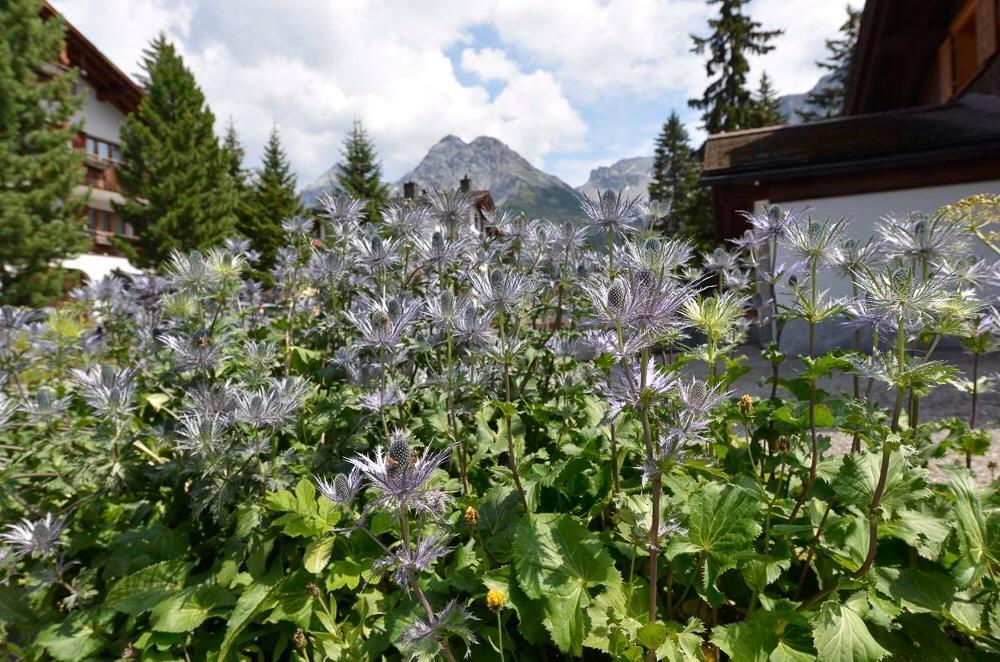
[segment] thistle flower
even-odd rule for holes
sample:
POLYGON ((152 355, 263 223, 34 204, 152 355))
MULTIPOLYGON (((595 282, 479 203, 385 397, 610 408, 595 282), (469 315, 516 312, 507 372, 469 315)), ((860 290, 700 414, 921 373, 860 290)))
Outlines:
POLYGON ((410 335, 410 328, 420 314, 420 307, 418 303, 408 300, 381 299, 376 301, 369 301, 363 307, 363 312, 347 312, 346 317, 354 325, 361 335, 359 345, 376 350, 387 350, 394 351, 400 347, 402 339, 410 335))
POLYGON ((171 350, 173 363, 181 372, 214 372, 224 360, 223 349, 219 344, 214 343, 208 335, 201 332, 197 332, 186 338, 176 335, 164 335, 161 339, 164 345, 171 350))
POLYGON ((735 254, 721 247, 717 247, 710 253, 702 253, 702 260, 703 267, 706 272, 721 275, 733 269, 737 268, 739 262, 735 254))
POLYGON ((405 431, 395 431, 387 449, 378 448, 372 456, 361 455, 347 460, 361 471, 367 485, 376 489, 381 494, 369 504, 370 508, 386 509, 395 512, 403 508, 437 517, 442 514, 449 498, 444 492, 428 485, 436 469, 450 457, 451 447, 432 453, 428 448, 420 455, 414 454, 410 448, 405 431))
POLYGON ((473 304, 467 304, 460 315, 456 315, 454 322, 454 338, 457 342, 469 346, 482 345, 489 341, 492 337, 490 315, 473 304))
POLYGON ((531 285, 527 278, 520 273, 501 267, 497 267, 490 270, 488 274, 474 272, 469 275, 472 288, 480 304, 497 312, 509 314, 519 306, 527 296, 531 285))
POLYGON ((58 546, 65 544, 60 538, 65 526, 65 521, 55 518, 50 514, 46 514, 44 518, 34 521, 26 518, 15 524, 8 525, 3 533, 0 533, 0 541, 10 546, 12 554, 19 559, 27 556, 38 557, 44 557, 54 554, 58 546))
POLYGON ((282 230, 286 233, 295 237, 307 238, 312 235, 314 227, 314 221, 306 216, 297 215, 282 219, 281 224, 282 230))
POLYGON ((358 253, 360 262, 366 266, 370 272, 387 269, 399 261, 398 253, 399 241, 395 239, 384 239, 376 234, 368 237, 355 238, 353 243, 358 253))
MULTIPOLYGON (((7 397, 4 393, 0 392, 0 431, 5 430, 18 410, 18 405, 17 401, 11 398, 7 397)), ((2 386, 2 380, 0 380, 0 386, 2 386)))
POLYGON ((599 386, 597 390, 608 404, 608 409, 601 424, 613 422, 627 409, 636 410, 647 407, 667 397, 677 380, 675 376, 659 372, 648 362, 645 367, 638 361, 628 365, 617 364, 612 367, 607 385, 599 386))
POLYGON ((391 236, 398 239, 409 239, 420 235, 429 222, 429 213, 426 207, 415 207, 411 205, 389 204, 380 211, 381 228, 391 236))
POLYGON ((874 238, 869 239, 863 243, 854 238, 846 238, 838 243, 830 259, 838 274, 843 277, 850 279, 857 270, 864 268, 873 268, 882 262, 882 243, 874 238))
POLYGON ((597 197, 591 198, 585 195, 581 197, 580 204, 587 224, 592 234, 603 235, 610 233, 617 235, 623 235, 636 229, 639 215, 639 197, 623 197, 621 192, 615 192, 608 190, 602 193, 598 191, 597 197))
POLYGON ((405 403, 407 399, 406 393, 394 382, 388 382, 383 386, 379 386, 370 392, 363 394, 359 399, 359 404, 362 408, 377 414, 389 408, 399 406, 405 403))
POLYGON ((918 212, 912 212, 904 219, 899 219, 891 215, 884 217, 876 230, 884 245, 886 256, 908 262, 915 260, 932 267, 938 267, 942 262, 964 256, 968 250, 968 238, 963 225, 942 215, 929 215, 918 212))
POLYGON ((466 658, 471 657, 471 645, 478 641, 468 624, 469 620, 478 620, 469 613, 466 607, 458 605, 456 600, 452 600, 443 608, 426 621, 419 619, 405 630, 400 637, 400 646, 414 658, 432 659, 438 656, 443 642, 450 637, 457 637, 466 644, 466 658))
POLYGON ((654 340, 682 324, 677 312, 693 294, 692 288, 666 281, 658 285, 649 271, 639 271, 630 279, 618 278, 611 280, 596 275, 583 284, 583 289, 594 307, 596 315, 589 323, 600 329, 616 332, 619 343, 637 339, 644 343, 646 339, 654 340))
POLYGON ((133 368, 117 370, 105 363, 88 371, 78 370, 73 371, 82 390, 84 398, 100 417, 113 420, 122 420, 131 414, 135 407, 133 402, 136 390, 134 379, 137 371, 133 368))
POLYGON ((241 238, 231 237, 224 240, 223 247, 228 253, 239 256, 249 262, 255 262, 260 259, 260 255, 258 251, 252 249, 252 243, 249 239, 241 238))
POLYGON ((426 317, 435 325, 439 327, 444 331, 449 331, 453 329, 458 318, 464 314, 464 304, 458 301, 452 291, 446 289, 437 296, 427 297, 424 304, 426 317))
POLYGON ((750 226, 750 230, 754 243, 763 244, 771 240, 780 240, 784 238, 790 225, 798 223, 806 210, 797 211, 793 210, 784 211, 778 205, 773 205, 761 213, 753 214, 744 211, 740 213, 746 220, 750 226))
POLYGON ((72 400, 71 396, 60 398, 55 397, 55 392, 51 389, 43 387, 37 390, 34 397, 24 400, 21 405, 22 409, 27 415, 30 422, 34 424, 42 423, 48 425, 60 418, 69 407, 72 400))
POLYGON ((915 277, 909 269, 884 270, 879 273, 866 268, 855 273, 858 287, 865 293, 865 305, 868 312, 882 328, 895 328, 899 324, 908 327, 927 321, 934 315, 936 309, 947 299, 949 279, 943 275, 922 280, 915 277))
POLYGON ((646 270, 656 275, 659 280, 688 264, 693 254, 693 247, 688 241, 681 239, 665 239, 653 236, 641 241, 628 240, 624 248, 625 263, 633 270, 646 270))
POLYGON ((354 235, 363 216, 365 202, 342 194, 337 195, 325 194, 320 197, 319 202, 331 231, 337 238, 348 239, 354 235))
POLYGON ((355 467, 347 475, 339 474, 331 481, 318 477, 314 478, 317 489, 322 496, 339 505, 343 505, 351 503, 362 488, 362 476, 359 468, 355 467))
POLYGON ((783 243, 792 254, 798 258, 819 265, 827 264, 830 260, 838 243, 846 228, 846 218, 835 221, 828 220, 823 222, 806 217, 802 217, 788 225, 783 243))
POLYGON ((176 432, 177 436, 175 443, 177 449, 186 454, 205 459, 210 459, 214 457, 224 439, 227 425, 226 419, 218 414, 205 414, 198 412, 190 412, 181 415, 176 432))
POLYGON ((439 224, 448 229, 450 234, 457 234, 459 228, 470 223, 471 198, 464 191, 435 190, 428 193, 426 197, 430 208, 431 217, 439 224))
POLYGON ((670 214, 672 205, 669 203, 665 203, 658 200, 650 200, 639 205, 638 216, 642 221, 644 226, 648 228, 654 228, 656 225, 670 214))
POLYGON ((447 555, 453 549, 447 543, 447 539, 443 536, 432 532, 419 540, 412 548, 404 544, 388 555, 378 559, 373 563, 372 570, 374 575, 378 577, 392 571, 393 581, 409 593, 411 586, 418 573, 427 572, 437 560, 447 555))
POLYGON ((271 379, 266 386, 251 390, 237 390, 235 399, 234 420, 256 427, 271 427, 276 428, 287 424, 293 420, 296 412, 302 404, 309 386, 301 377, 288 377, 283 379, 271 379))
POLYGON ((434 230, 429 239, 417 238, 414 243, 422 259, 439 271, 447 268, 466 250, 467 245, 463 239, 449 240, 441 230, 434 230))

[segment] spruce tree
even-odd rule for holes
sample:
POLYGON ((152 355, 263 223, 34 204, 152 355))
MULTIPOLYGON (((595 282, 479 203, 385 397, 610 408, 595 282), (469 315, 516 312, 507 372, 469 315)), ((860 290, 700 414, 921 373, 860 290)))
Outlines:
POLYGON ((770 43, 783 30, 763 30, 760 23, 752 20, 742 9, 747 0, 708 0, 710 4, 719 4, 719 15, 708 22, 712 33, 706 37, 691 36, 694 44, 692 51, 698 54, 709 53, 706 69, 710 82, 701 98, 689 100, 689 105, 702 111, 703 128, 710 134, 743 129, 752 126, 755 109, 755 104, 747 84, 749 69, 748 55, 759 55, 769 53, 774 47, 770 43))
POLYGON ((656 140, 652 178, 648 190, 650 199, 669 204, 671 209, 664 230, 668 233, 673 233, 678 230, 689 209, 692 193, 697 186, 700 170, 695 153, 690 145, 687 131, 676 112, 672 112, 656 140))
POLYGON ((0 4, 0 182, 0 303, 38 306, 47 303, 60 293, 65 283, 66 273, 57 267, 59 261, 87 248, 90 240, 85 230, 83 215, 85 199, 73 195, 73 189, 83 181, 82 153, 72 148, 72 141, 81 125, 72 121, 83 100, 72 91, 77 72, 56 70, 63 42, 64 25, 61 19, 41 20, 42 0, 9 0, 0 4))
POLYGON ((163 261, 172 250, 187 251, 211 247, 234 233, 237 220, 238 195, 235 182, 228 172, 232 162, 214 132, 214 116, 193 76, 172 44, 161 34, 144 53, 142 64, 145 74, 142 81, 147 94, 136 113, 127 118, 121 129, 123 163, 117 174, 128 200, 116 209, 122 218, 132 224, 138 236, 139 251, 135 258, 140 264, 154 266, 163 261))
POLYGON ((250 173, 244 168, 245 150, 241 142, 232 118, 230 116, 223 140, 223 147, 227 161, 227 172, 232 179, 239 193, 244 193, 248 187, 250 173))
POLYGON ((378 159, 376 148, 359 121, 355 120, 352 130, 345 140, 342 149, 342 161, 337 167, 337 179, 344 191, 354 197, 366 201, 366 215, 369 220, 377 220, 380 209, 388 200, 388 186, 381 181, 381 165, 378 159))
POLYGON ((265 277, 273 266, 279 248, 284 245, 285 237, 282 227, 282 220, 303 213, 296 190, 296 178, 291 170, 276 127, 272 131, 264 150, 263 163, 251 187, 247 200, 247 213, 240 226, 240 232, 250 240, 253 248, 261 254, 257 265, 258 277, 265 277))
POLYGON ((749 125, 745 128, 756 128, 784 124, 787 120, 780 108, 779 99, 768 75, 765 71, 761 77, 759 86, 754 98, 752 114, 749 125))
POLYGON ((847 80, 849 75, 851 61, 860 30, 861 10, 852 8, 848 5, 846 9, 848 16, 845 22, 840 28, 840 39, 826 39, 826 46, 829 52, 828 60, 817 62, 817 65, 828 72, 826 83, 818 89, 807 94, 806 99, 809 109, 796 111, 803 121, 812 121, 817 119, 834 117, 842 114, 846 97, 847 80))

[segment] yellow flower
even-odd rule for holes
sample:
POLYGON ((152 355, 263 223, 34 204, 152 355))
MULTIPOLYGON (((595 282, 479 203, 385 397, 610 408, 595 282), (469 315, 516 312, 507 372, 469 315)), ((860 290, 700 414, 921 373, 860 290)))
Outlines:
POLYGON ((464 515, 465 519, 469 525, 474 526, 478 523, 478 514, 477 510, 473 506, 469 506, 466 510, 464 515))
POLYGON ((506 600, 505 594, 501 591, 494 589, 492 589, 487 592, 486 599, 487 607, 493 611, 497 611, 504 608, 506 600))

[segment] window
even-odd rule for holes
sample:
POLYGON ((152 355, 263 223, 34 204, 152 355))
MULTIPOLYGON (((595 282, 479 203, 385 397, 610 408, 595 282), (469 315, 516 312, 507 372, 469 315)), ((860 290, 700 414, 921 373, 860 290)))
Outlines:
POLYGON ((946 101, 962 91, 976 76, 984 64, 997 52, 998 42, 997 24, 998 6, 997 0, 966 0, 963 7, 957 14, 948 31, 948 35, 939 50, 938 61, 938 69, 940 73, 940 91, 941 101, 946 101))
POLYGON ((134 238, 136 235, 133 226, 110 211, 91 208, 87 208, 87 227, 90 232, 102 235, 114 235, 127 238, 134 238))
POLYGON ((85 142, 86 151, 88 155, 104 160, 120 161, 121 157, 119 145, 88 135, 85 142))

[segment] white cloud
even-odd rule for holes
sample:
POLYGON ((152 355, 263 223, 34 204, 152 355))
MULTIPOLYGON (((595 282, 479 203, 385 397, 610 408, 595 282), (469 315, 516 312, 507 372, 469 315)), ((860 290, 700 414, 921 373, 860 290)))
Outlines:
POLYGON ((462 51, 461 58, 461 65, 462 69, 477 76, 483 81, 499 80, 504 81, 510 80, 518 74, 518 68, 516 63, 509 59, 506 53, 498 49, 492 48, 475 49, 467 48, 462 51))
MULTIPOLYGON (((407 0, 327 1, 303 0, 244 0, 237 8, 224 0, 54 0, 56 7, 128 73, 134 74, 142 51, 161 30, 174 40, 200 83, 222 126, 231 115, 248 149, 249 165, 255 166, 272 125, 276 123, 303 185, 337 160, 341 141, 354 119, 361 119, 380 149, 387 175, 395 178, 414 165, 432 144, 450 132, 467 140, 488 134, 503 140, 541 168, 550 163, 572 182, 592 155, 607 154, 609 161, 633 154, 611 154, 616 145, 593 144, 610 134, 599 126, 588 126, 583 118, 594 115, 621 124, 614 135, 634 132, 633 146, 651 141, 645 126, 628 127, 630 109, 639 104, 661 103, 663 116, 705 87, 703 60, 690 52, 690 32, 705 33, 708 16, 716 9, 701 0, 517 0, 411 2, 407 0), (458 74, 474 75, 472 84, 458 74)), ((784 0, 757 0, 749 5, 750 12, 767 27, 788 27, 775 53, 754 60, 755 74, 766 67, 782 93, 807 90, 819 75, 812 61, 823 56, 823 38, 834 35, 845 13, 840 3, 797 3, 793 11, 784 0)))

